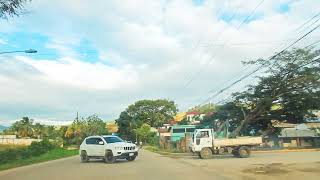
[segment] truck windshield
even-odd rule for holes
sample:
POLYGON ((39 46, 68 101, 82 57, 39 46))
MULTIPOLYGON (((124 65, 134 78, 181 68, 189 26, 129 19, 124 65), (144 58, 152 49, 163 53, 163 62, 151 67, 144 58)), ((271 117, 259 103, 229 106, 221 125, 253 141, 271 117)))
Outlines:
POLYGON ((122 142, 124 141, 120 138, 115 136, 110 136, 108 137, 104 137, 105 141, 108 143, 113 143, 122 142))

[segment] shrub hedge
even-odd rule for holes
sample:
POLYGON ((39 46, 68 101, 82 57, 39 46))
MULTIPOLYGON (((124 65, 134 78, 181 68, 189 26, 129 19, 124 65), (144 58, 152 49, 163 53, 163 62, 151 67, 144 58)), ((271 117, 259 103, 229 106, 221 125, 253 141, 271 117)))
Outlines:
POLYGON ((23 159, 28 158, 34 156, 38 156, 47 152, 55 148, 56 147, 47 140, 44 140, 40 142, 32 142, 30 146, 24 147, 11 148, 1 151, 0 152, 0 164, 9 162, 10 161, 19 159, 23 159))

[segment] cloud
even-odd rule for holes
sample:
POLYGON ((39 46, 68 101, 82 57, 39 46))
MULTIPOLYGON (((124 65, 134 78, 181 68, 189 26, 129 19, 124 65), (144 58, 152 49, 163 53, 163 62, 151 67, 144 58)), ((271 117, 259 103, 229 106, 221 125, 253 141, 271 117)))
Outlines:
MULTIPOLYGON (((209 90, 217 91, 228 84, 230 79, 235 79, 248 72, 255 67, 243 68, 241 61, 271 56, 301 35, 296 28, 319 11, 319 2, 312 0, 301 1, 281 0, 264 1, 256 10, 254 15, 239 28, 240 24, 262 0, 256 0, 248 2, 244 0, 206 1, 147 1, 143 0, 127 1, 94 1, 57 1, 33 1, 27 7, 32 13, 0 24, 0 33, 6 33, 9 37, 23 29, 25 33, 24 44, 28 45, 28 34, 32 34, 29 39, 37 39, 37 35, 46 41, 31 45, 39 45, 41 53, 30 56, 3 56, 0 61, 0 84, 6 84, 0 91, 0 106, 1 119, 18 119, 25 114, 44 122, 71 121, 78 110, 84 116, 96 113, 105 119, 114 119, 130 104, 137 100, 147 98, 166 98, 175 100, 181 110, 200 103, 210 95, 209 90), (282 7, 287 7, 285 11, 278 11, 282 7), (48 58, 46 54, 55 54, 48 58)), ((240 83, 214 100, 215 102, 229 97, 230 92, 241 91, 253 79, 249 79, 240 83)), ((318 30, 300 43, 300 47, 311 43, 320 35, 318 30)), ((19 41, 14 42, 10 39, 6 43, 19 45, 19 41)), ((0 48, 5 46, 0 42, 0 48)))
POLYGON ((0 40, 0 44, 2 45, 6 45, 7 43, 5 40, 1 39, 0 40))

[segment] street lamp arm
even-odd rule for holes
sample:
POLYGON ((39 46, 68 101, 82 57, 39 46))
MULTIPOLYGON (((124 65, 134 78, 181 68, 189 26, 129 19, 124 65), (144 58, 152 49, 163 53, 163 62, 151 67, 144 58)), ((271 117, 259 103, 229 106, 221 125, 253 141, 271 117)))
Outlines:
POLYGON ((37 50, 33 49, 26 49, 28 50, 24 50, 12 51, 0 52, 0 54, 4 54, 15 53, 21 53, 19 52, 24 53, 37 53, 37 50))
POLYGON ((5 52, 0 52, 0 54, 6 54, 13 53, 24 52, 26 51, 7 51, 5 52))

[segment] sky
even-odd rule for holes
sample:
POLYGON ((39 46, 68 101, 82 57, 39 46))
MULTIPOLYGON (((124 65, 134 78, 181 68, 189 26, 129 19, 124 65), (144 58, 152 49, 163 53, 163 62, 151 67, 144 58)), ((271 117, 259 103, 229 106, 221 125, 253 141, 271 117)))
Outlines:
MULTIPOLYGON (((320 12, 320 1, 316 0, 171 0, 94 0, 33 0, 25 6, 26 12, 22 16, 0 21, 0 52, 18 50, 35 49, 39 52, 35 54, 0 54, 0 125, 9 125, 26 115, 38 122, 51 125, 69 124, 75 117, 77 111, 82 118, 95 114, 107 121, 116 119, 127 106, 140 99, 167 99, 175 101, 180 111, 184 111, 193 106, 200 104, 213 94, 255 68, 254 66, 244 66, 241 62, 261 58, 267 58, 278 52, 314 27, 317 23, 315 19, 307 24, 305 22, 320 12)), ((234 86, 210 101, 214 103, 228 100, 232 92, 243 91, 247 85, 255 82, 255 75, 234 86)), ((294 47, 304 47, 320 40, 320 30, 316 30, 300 42, 294 47)))

